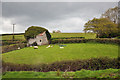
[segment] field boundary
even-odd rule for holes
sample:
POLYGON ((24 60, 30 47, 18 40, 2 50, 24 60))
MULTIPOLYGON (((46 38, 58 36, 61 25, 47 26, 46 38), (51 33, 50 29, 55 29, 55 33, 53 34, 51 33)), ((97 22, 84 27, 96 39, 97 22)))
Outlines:
POLYGON ((27 64, 16 64, 5 62, 3 60, 2 65, 3 70, 2 68, 3 73, 4 72, 9 71, 34 71, 41 72, 56 71, 58 70, 63 71, 75 71, 83 69, 90 70, 100 70, 112 68, 115 69, 120 69, 119 63, 120 64, 119 58, 115 58, 103 57, 98 57, 100 58, 95 58, 80 60, 72 60, 64 61, 56 62, 49 64, 37 64, 33 65, 27 64))
POLYGON ((83 39, 77 38, 75 39, 55 39, 51 40, 51 44, 64 43, 62 44, 69 43, 83 43, 92 42, 103 43, 107 43, 118 44, 119 46, 120 42, 120 39, 106 39, 108 38, 103 39, 97 38, 99 39, 83 39))

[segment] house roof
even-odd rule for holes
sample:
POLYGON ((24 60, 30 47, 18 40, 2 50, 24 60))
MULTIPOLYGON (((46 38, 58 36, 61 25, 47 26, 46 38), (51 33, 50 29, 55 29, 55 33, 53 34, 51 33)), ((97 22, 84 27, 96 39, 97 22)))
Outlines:
POLYGON ((45 30, 44 32, 39 34, 41 36, 43 36, 45 34, 45 30))

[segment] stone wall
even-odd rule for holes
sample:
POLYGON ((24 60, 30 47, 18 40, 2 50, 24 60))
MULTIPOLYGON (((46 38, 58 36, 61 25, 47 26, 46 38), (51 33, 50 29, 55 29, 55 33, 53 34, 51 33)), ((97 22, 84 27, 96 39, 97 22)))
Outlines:
POLYGON ((49 44, 49 41, 48 41, 46 33, 45 32, 43 33, 41 34, 43 35, 39 34, 35 37, 37 38, 31 39, 28 40, 28 44, 31 45, 35 42, 38 44, 36 45, 44 45, 49 44))

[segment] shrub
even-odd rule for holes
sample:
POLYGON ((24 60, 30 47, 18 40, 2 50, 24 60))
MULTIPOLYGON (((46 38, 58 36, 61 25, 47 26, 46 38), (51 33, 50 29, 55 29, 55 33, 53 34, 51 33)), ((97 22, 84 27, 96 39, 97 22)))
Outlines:
POLYGON ((27 40, 31 38, 37 37, 35 36, 37 35, 44 32, 45 30, 46 32, 46 34, 49 41, 51 37, 51 36, 48 30, 44 28, 35 26, 32 26, 30 27, 26 30, 24 35, 26 39, 27 40))
POLYGON ((42 72, 55 71, 59 71, 57 70, 64 71, 75 71, 83 69, 90 70, 99 70, 112 68, 115 69, 115 68, 118 69, 120 68, 119 63, 120 65, 120 60, 119 62, 118 58, 114 58, 114 59, 106 57, 102 58, 102 57, 100 58, 94 58, 83 60, 76 60, 72 61, 74 60, 68 61, 57 62, 50 64, 45 64, 33 65, 23 64, 19 64, 7 63, 3 61, 2 63, 3 71, 3 72, 8 71, 35 71, 42 72))

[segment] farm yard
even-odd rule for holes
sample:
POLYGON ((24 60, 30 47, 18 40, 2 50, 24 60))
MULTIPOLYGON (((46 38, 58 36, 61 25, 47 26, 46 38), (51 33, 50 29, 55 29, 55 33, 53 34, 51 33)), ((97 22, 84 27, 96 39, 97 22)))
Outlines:
POLYGON ((24 48, 20 50, 16 50, 2 54, 2 57, 3 61, 12 63, 21 64, 33 64, 48 63, 52 63, 58 61, 73 60, 82 59, 86 59, 100 57, 107 57, 105 56, 112 58, 117 58, 118 54, 118 46, 116 45, 107 44, 93 43, 80 43, 78 44, 65 44, 66 46, 62 49, 60 49, 59 45, 56 44, 49 48, 45 48, 49 45, 39 46, 39 48, 38 49, 34 49, 34 47, 30 47, 24 48))

